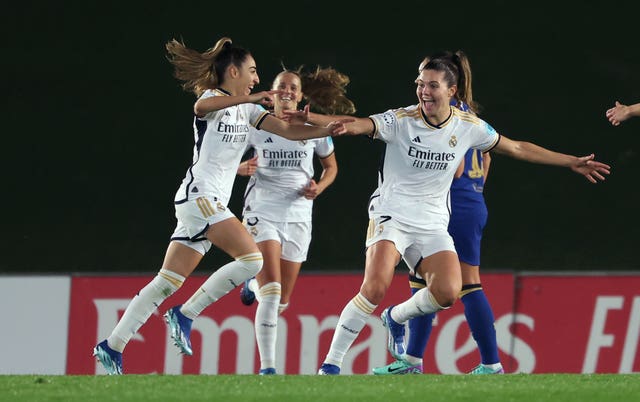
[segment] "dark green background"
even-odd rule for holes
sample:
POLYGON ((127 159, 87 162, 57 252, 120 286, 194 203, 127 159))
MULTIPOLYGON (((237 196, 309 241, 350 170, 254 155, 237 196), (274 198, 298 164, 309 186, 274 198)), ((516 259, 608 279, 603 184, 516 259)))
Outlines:
MULTIPOLYGON (((333 66, 351 77, 348 94, 356 102, 359 117, 415 103, 414 79, 421 56, 443 49, 464 49, 472 62, 475 98, 485 107, 481 116, 504 135, 579 156, 595 152, 598 160, 612 164, 612 177, 595 186, 567 169, 532 165, 495 155, 486 189, 490 217, 483 244, 483 267, 488 270, 623 270, 640 268, 636 255, 639 237, 638 191, 640 118, 613 128, 603 116, 616 99, 626 103, 640 102, 640 62, 638 19, 631 2, 568 3, 564 2, 389 2, 382 7, 371 3, 302 0, 256 4, 252 2, 153 2, 20 3, 3 6, 2 21, 2 139, 3 215, 0 272, 153 272, 160 266, 168 239, 174 227, 172 198, 191 160, 193 95, 182 92, 165 57, 164 44, 175 36, 194 49, 205 50, 223 35, 253 52, 262 81, 258 90, 266 89, 281 65, 333 66)), ((339 138, 335 140, 340 170, 337 182, 316 201, 313 241, 306 270, 360 270, 363 265, 367 199, 375 187, 381 144, 364 138, 339 138)), ((209 271, 229 259, 216 251, 205 258, 202 269, 209 271)), ((238 180, 231 208, 238 214, 245 180, 238 180)))

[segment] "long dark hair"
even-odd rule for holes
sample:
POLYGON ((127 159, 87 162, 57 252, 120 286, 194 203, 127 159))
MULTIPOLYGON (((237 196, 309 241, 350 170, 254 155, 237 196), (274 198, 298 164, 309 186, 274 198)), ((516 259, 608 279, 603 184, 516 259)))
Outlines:
POLYGON ((472 83, 472 75, 469 60, 463 51, 459 50, 455 52, 446 51, 435 54, 424 59, 430 59, 422 69, 440 71, 445 71, 445 80, 449 86, 456 85, 457 89, 456 98, 460 101, 466 103, 475 114, 479 113, 480 105, 473 100, 472 83))
POLYGON ((233 45, 231 38, 223 37, 211 48, 202 53, 186 47, 183 42, 173 39, 166 44, 167 58, 174 67, 174 77, 183 82, 181 87, 188 92, 192 92, 199 97, 206 89, 213 89, 222 84, 227 67, 232 64, 240 68, 250 54, 248 50, 233 45))

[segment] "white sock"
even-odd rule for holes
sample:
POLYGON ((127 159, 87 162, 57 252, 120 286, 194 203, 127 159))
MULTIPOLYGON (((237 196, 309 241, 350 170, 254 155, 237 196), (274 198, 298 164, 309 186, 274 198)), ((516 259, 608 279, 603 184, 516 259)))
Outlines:
POLYGON ((362 295, 359 292, 343 309, 334 333, 329 352, 325 358, 324 363, 332 364, 340 367, 346 353, 364 327, 368 316, 374 311, 377 306, 372 304, 362 295))
POLYGON ((423 363, 423 359, 422 358, 413 356, 406 354, 404 358, 406 361, 412 365, 422 364, 423 363))
POLYGON ((131 338, 148 319, 164 300, 172 294, 182 285, 185 280, 183 276, 168 270, 161 269, 157 275, 143 288, 138 293, 131 301, 127 307, 123 315, 107 340, 108 345, 114 350, 122 352, 131 338))
POLYGON ((261 253, 252 253, 238 257, 238 259, 223 266, 211 275, 200 288, 183 305, 180 310, 185 316, 193 320, 208 306, 220 298, 228 293, 246 280, 254 276, 260 271, 263 261, 261 253))
POLYGON ((255 328, 256 338, 261 360, 261 369, 271 368, 275 368, 276 352, 277 325, 279 304, 281 296, 281 284, 277 282, 270 282, 261 287, 259 291, 261 297, 256 311, 255 320, 255 328))
POLYGON ((404 302, 393 307, 390 314, 392 319, 398 323, 403 324, 412 318, 446 309, 439 305, 427 287, 425 287, 417 292, 410 298, 404 302))
POLYGON ((279 316, 281 314, 288 308, 289 304, 290 303, 281 303, 279 306, 278 311, 279 316))

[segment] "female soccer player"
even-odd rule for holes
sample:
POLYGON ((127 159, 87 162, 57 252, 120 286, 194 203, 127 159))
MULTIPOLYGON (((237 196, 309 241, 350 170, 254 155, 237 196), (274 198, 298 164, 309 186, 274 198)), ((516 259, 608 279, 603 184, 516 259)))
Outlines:
MULTIPOLYGON (((292 141, 263 130, 252 133, 249 144, 254 150, 255 157, 242 163, 238 171, 240 175, 253 174, 246 187, 243 217, 243 223, 256 242, 263 256, 263 267, 253 280, 247 281, 241 291, 241 301, 250 306, 256 298, 259 302, 255 317, 255 331, 261 362, 259 375, 276 374, 276 344, 278 316, 289 306, 290 298, 302 264, 306 259, 312 232, 312 212, 313 202, 336 178, 338 167, 331 137, 304 141, 292 141), (314 155, 318 155, 323 171, 317 183, 314 178, 314 155)), ((282 119, 284 110, 297 110, 299 103, 304 99, 315 107, 330 113, 351 114, 355 112, 354 104, 344 96, 344 88, 349 82, 348 77, 330 68, 318 69, 311 73, 304 73, 300 70, 285 70, 278 74, 271 88, 282 92, 274 97, 274 115, 282 119)))
MULTIPOLYGON (((499 358, 493 311, 481 285, 480 274, 480 252, 482 233, 487 221, 488 212, 484 198, 483 191, 490 167, 490 154, 471 149, 466 152, 462 162, 456 172, 450 191, 451 212, 448 230, 453 239, 461 267, 462 281, 462 291, 459 297, 464 306, 464 313, 473 337, 477 343, 482 362, 472 370, 470 374, 499 374, 504 372, 499 358)), ((386 366, 374 368, 372 373, 379 375, 419 374, 423 372, 423 356, 432 328, 435 312, 413 318, 409 322, 409 337, 407 341, 406 354, 404 360, 397 360, 386 366)), ((477 115, 478 107, 473 100, 471 85, 471 68, 465 53, 457 52, 466 78, 464 91, 457 91, 451 105, 477 115)), ((425 280, 415 275, 409 274, 410 289, 413 294, 426 286, 425 280)), ((415 264, 419 262, 414 256, 402 256, 408 264, 415 264)), ((419 65, 418 74, 431 58, 427 57, 419 65)), ((445 53, 434 57, 452 58, 453 54, 445 53)))
POLYGON ((328 127, 293 126, 269 114, 255 103, 263 103, 282 91, 264 91, 252 94, 252 90, 259 82, 256 63, 249 51, 231 44, 230 38, 221 38, 214 47, 201 54, 174 39, 166 44, 170 62, 175 66, 175 76, 183 82, 183 88, 199 96, 194 105, 194 140, 193 161, 175 196, 175 210, 177 224, 158 275, 134 297, 109 337, 95 346, 94 354, 109 374, 122 374, 122 352, 131 338, 161 303, 178 289, 195 268, 213 244, 231 256, 234 260, 215 271, 195 294, 179 309, 172 309, 167 314, 174 340, 184 353, 191 354, 189 335, 191 319, 196 316, 206 307, 261 270, 263 262, 262 255, 254 241, 240 222, 227 207, 237 169, 247 142, 250 126, 262 128, 292 140, 306 140, 311 138, 328 136, 341 123, 335 123, 328 127))
POLYGON ((387 143, 380 184, 373 194, 368 208, 370 220, 366 243, 367 248, 364 279, 359 292, 343 309, 336 327, 329 352, 319 370, 319 374, 326 375, 339 374, 344 356, 364 326, 367 318, 382 300, 392 280, 395 267, 404 254, 414 254, 422 258, 414 270, 430 284, 401 304, 384 309, 382 319, 389 332, 389 350, 396 359, 404 359, 404 323, 411 318, 435 312, 449 307, 456 301, 462 287, 460 266, 452 239, 448 232, 449 216, 447 197, 455 172, 468 149, 475 148, 483 152, 492 151, 525 161, 567 167, 595 183, 609 173, 610 167, 594 160, 594 154, 580 157, 554 152, 528 142, 515 141, 499 134, 487 123, 472 114, 449 106, 458 90, 465 87, 465 74, 458 57, 451 61, 436 59, 429 61, 415 81, 418 104, 355 120, 335 129, 333 133, 353 135, 366 134, 387 143))

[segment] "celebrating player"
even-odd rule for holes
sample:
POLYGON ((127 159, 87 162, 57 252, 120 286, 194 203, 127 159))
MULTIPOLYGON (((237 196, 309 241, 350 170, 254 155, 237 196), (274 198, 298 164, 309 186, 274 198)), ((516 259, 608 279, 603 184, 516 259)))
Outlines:
MULTIPOLYGON (((480 351, 481 363, 472 370, 471 374, 499 374, 504 372, 499 359, 493 311, 481 284, 480 275, 480 250, 482 233, 487 221, 488 212, 483 194, 484 186, 488 175, 491 159, 489 153, 483 153, 475 149, 469 149, 457 170, 450 191, 451 212, 448 231, 452 236, 459 259, 462 277, 462 291, 459 297, 464 306, 465 317, 480 351)), ((436 313, 432 313, 409 319, 409 335, 404 359, 397 360, 386 366, 374 368, 373 373, 377 375, 417 374, 423 372, 423 356, 432 328, 436 313)), ((472 96, 470 64, 465 54, 459 52, 460 63, 466 77, 465 83, 466 87, 463 91, 457 91, 451 105, 463 110, 477 114, 478 107, 472 96)), ((409 274, 409 284, 413 295, 427 284, 419 275, 409 274)), ((418 69, 418 74, 432 58, 452 58, 453 54, 447 52, 423 59, 418 69)), ((416 257, 403 256, 407 263, 417 263, 416 257)))
MULTIPOLYGON (((418 257, 414 269, 429 285, 401 304, 383 310, 382 319, 389 332, 389 350, 396 359, 405 359, 404 334, 404 323, 414 317, 431 313, 447 308, 455 302, 462 288, 462 281, 459 260, 451 237, 447 230, 449 222, 447 196, 456 170, 468 149, 475 148, 483 152, 492 151, 529 162, 567 167, 595 183, 609 173, 610 167, 594 160, 594 154, 580 157, 554 152, 529 142, 515 141, 499 134, 487 123, 471 113, 462 111, 450 105, 458 90, 464 90, 466 77, 458 54, 450 60, 433 59, 426 64, 415 81, 418 104, 388 111, 365 118, 359 118, 336 129, 333 133, 353 135, 366 134, 387 144, 378 187, 371 197, 368 210, 370 219, 366 243, 367 248, 364 279, 359 291, 342 310, 328 353, 318 372, 323 375, 339 374, 344 356, 364 326, 368 317, 381 302, 392 280, 395 268, 402 256, 410 254, 418 257)), ((315 116, 316 123, 332 120, 332 116, 315 116)))
POLYGON ((230 255, 234 260, 215 271, 195 294, 181 307, 172 308, 167 314, 172 336, 178 347, 186 354, 192 353, 189 337, 192 319, 210 304, 216 301, 241 283, 259 272, 263 263, 262 253, 241 223, 227 207, 237 169, 247 142, 249 127, 262 128, 292 140, 303 140, 330 135, 341 123, 335 123, 328 127, 293 126, 271 115, 255 103, 264 103, 282 91, 264 91, 252 94, 253 87, 259 83, 256 63, 248 50, 232 45, 230 38, 223 38, 203 54, 186 47, 175 39, 166 44, 170 62, 175 66, 175 76, 183 82, 183 88, 199 96, 194 105, 194 138, 193 161, 175 196, 175 210, 177 225, 170 242, 160 271, 154 279, 136 294, 108 338, 98 343, 94 349, 94 354, 109 374, 123 374, 122 353, 131 338, 163 301, 177 290, 194 270, 212 244, 230 255))
MULTIPOLYGON (((261 360, 260 375, 276 374, 276 344, 278 316, 289 306, 290 298, 302 264, 306 260, 311 238, 313 201, 335 180, 338 169, 332 137, 303 141, 292 141, 263 130, 252 133, 249 144, 254 150, 255 157, 241 164, 237 173, 252 175, 246 188, 243 223, 256 242, 264 258, 263 268, 254 279, 246 281, 240 293, 243 304, 250 305, 257 299, 259 303, 255 314, 255 333, 261 360), (314 154, 318 156, 323 170, 317 184, 314 178, 314 154)), ((301 69, 282 71, 274 80, 272 89, 282 91, 274 97, 274 115, 282 119, 284 110, 296 110, 303 98, 319 109, 331 113, 352 114, 355 110, 353 104, 344 94, 344 88, 349 82, 348 77, 331 68, 317 69, 311 73, 303 73, 301 69)))

